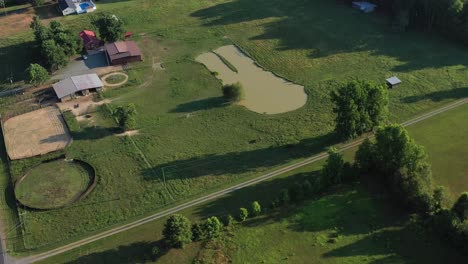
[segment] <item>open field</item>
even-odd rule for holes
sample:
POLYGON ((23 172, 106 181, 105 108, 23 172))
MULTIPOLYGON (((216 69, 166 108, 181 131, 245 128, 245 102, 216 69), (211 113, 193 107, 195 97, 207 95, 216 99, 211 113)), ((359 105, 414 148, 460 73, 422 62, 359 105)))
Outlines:
POLYGON ((72 139, 60 111, 54 107, 48 107, 10 118, 3 125, 5 139, 7 151, 10 159, 14 160, 32 157, 45 154, 66 148, 71 143, 72 139))
MULTIPOLYGON (((230 242, 221 251, 230 256, 234 263, 275 263, 279 262, 292 263, 365 263, 439 263, 443 260, 447 260, 451 263, 464 263, 465 259, 455 250, 442 243, 436 238, 426 234, 408 224, 408 216, 391 206, 391 202, 360 184, 338 188, 317 200, 307 201, 300 205, 287 208, 281 211, 248 221, 237 228, 230 242), (337 238, 337 243, 329 243, 330 238, 337 238)), ((165 218, 122 233, 45 260, 38 263, 100 263, 104 262, 119 263, 153 263, 148 255, 152 246, 160 244, 162 238, 161 233, 165 218)), ((323 163, 316 163, 309 166, 242 190, 202 205, 180 212, 195 221, 214 215, 220 216, 237 213, 239 207, 249 205, 252 200, 259 200, 264 207, 273 199, 271 193, 277 193, 280 189, 289 187, 296 181, 300 181, 306 177, 313 177, 323 163)), ((193 243, 183 250, 175 249, 164 251, 162 255, 155 263, 192 263, 193 259, 205 251, 200 243, 193 243)))
POLYGON ((217 49, 213 52, 203 54, 196 58, 197 61, 204 64, 212 72, 216 72, 219 79, 226 85, 237 83, 241 83, 246 97, 238 103, 257 113, 274 114, 284 113, 298 109, 306 104, 307 100, 307 95, 304 91, 304 87, 287 81, 261 68, 250 58, 239 49, 233 45, 228 45, 217 49))
POLYGON ((455 199, 463 192, 468 191, 468 105, 462 106, 409 127, 408 130, 417 143, 425 147, 425 149, 429 156, 429 160, 431 164, 434 178, 436 183, 449 188, 455 199))
POLYGON ((85 193, 91 184, 94 175, 91 175, 92 171, 80 163, 71 162, 71 161, 59 160, 45 163, 34 168, 26 174, 24 178, 15 183, 15 195, 20 203, 30 208, 39 209, 51 209, 58 208, 69 205, 79 198, 85 193))
MULTIPOLYGON (((392 121, 404 120, 455 99, 467 96, 468 79, 465 65, 468 57, 465 49, 440 39, 412 32, 399 34, 390 33, 387 20, 376 15, 365 15, 333 1, 317 0, 308 1, 252 0, 176 0, 170 1, 150 0, 118 1, 102 0, 98 2, 98 11, 110 11, 125 20, 127 29, 133 32, 145 55, 145 62, 134 64, 128 72, 129 82, 124 86, 106 91, 104 96, 115 104, 136 103, 138 112, 137 121, 139 134, 131 137, 114 137, 115 123, 102 108, 93 115, 93 125, 83 122, 73 131, 74 143, 66 150, 69 157, 85 160, 96 168, 100 181, 89 197, 73 206, 48 212, 25 212, 20 209, 25 234, 24 239, 27 249, 41 250, 68 242, 105 228, 128 221, 254 176, 278 166, 316 153, 334 142, 332 131, 334 124, 329 91, 336 88, 335 81, 343 81, 355 77, 381 82, 390 75, 397 75, 405 82, 398 88, 390 91, 392 121), (237 106, 225 106, 221 96, 221 83, 202 65, 193 60, 201 54, 231 43, 226 36, 236 42, 266 68, 304 86, 309 98, 305 106, 293 112, 275 115, 261 115, 237 106), (152 65, 157 62, 164 62, 165 70, 154 71, 152 65)), ((33 58, 31 48, 32 33, 19 32, 0 40, 0 60, 14 62, 13 73, 19 76, 33 58)), ((77 32, 90 24, 86 15, 63 18, 59 19, 77 32)), ((12 162, 12 177, 16 178, 37 163, 36 159, 12 162)), ((6 78, 5 71, 0 71, 0 80, 6 78)))

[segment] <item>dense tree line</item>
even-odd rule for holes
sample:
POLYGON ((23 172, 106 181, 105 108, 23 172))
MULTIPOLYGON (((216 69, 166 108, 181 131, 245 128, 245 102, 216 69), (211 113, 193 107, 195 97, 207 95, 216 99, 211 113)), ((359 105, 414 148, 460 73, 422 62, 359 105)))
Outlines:
MULTIPOLYGON (((416 29, 428 32, 437 31, 445 35, 456 39, 468 44, 468 1, 464 0, 367 0, 371 2, 378 4, 379 9, 391 16, 393 20, 394 28, 398 30, 416 29)), ((344 0, 350 4, 353 0, 344 0)))

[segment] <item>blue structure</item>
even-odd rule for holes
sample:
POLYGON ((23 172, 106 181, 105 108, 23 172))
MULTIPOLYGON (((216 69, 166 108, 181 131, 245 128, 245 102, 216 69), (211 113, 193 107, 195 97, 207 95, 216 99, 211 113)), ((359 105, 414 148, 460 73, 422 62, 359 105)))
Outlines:
POLYGON ((360 10, 365 13, 369 13, 374 12, 377 6, 378 5, 376 5, 372 3, 361 1, 354 1, 356 2, 352 2, 352 6, 355 8, 360 10))

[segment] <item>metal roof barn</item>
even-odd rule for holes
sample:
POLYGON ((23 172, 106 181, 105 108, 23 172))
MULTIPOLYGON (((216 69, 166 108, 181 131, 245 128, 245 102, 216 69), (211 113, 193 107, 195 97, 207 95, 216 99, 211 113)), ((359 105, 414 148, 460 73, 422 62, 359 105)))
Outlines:
POLYGON ((90 89, 94 89, 103 87, 103 84, 99 77, 95 74, 85 74, 87 75, 74 76, 70 78, 65 79, 53 85, 54 90, 60 100, 66 96, 73 95, 78 92, 90 89))

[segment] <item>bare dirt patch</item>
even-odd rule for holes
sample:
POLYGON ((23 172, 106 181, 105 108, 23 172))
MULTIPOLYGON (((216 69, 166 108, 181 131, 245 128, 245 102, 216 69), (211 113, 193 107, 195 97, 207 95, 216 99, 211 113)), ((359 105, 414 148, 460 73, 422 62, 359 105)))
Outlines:
POLYGON ((67 102, 57 103, 57 105, 61 110, 63 112, 70 110, 76 116, 82 116, 91 113, 95 111, 96 107, 110 102, 112 101, 107 99, 97 102, 93 101, 93 97, 91 96, 84 96, 67 102))
POLYGON ((8 119, 4 124, 4 134, 6 146, 9 157, 13 160, 26 158, 45 154, 63 149, 67 147, 71 143, 72 139, 61 113, 56 107, 49 107, 34 111, 8 119))
POLYGON ((295 110, 305 105, 307 100, 307 95, 304 90, 303 86, 290 82, 260 67, 249 57, 233 45, 228 45, 215 50, 215 53, 211 52, 203 54, 196 58, 197 61, 205 65, 211 72, 217 72, 217 78, 222 80, 223 84, 231 84, 239 82, 243 85, 245 94, 245 99, 240 102, 240 104, 255 112, 270 114, 275 114, 287 112, 295 110), (220 55, 235 67, 238 72, 236 73, 224 62, 216 54, 220 55))

